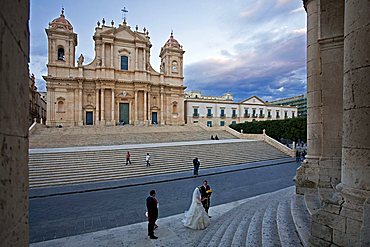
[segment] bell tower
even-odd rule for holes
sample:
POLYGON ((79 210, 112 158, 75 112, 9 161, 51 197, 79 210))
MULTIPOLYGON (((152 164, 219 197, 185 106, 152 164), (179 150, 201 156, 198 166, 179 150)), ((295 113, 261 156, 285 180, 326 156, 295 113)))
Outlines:
POLYGON ((183 51, 182 47, 179 43, 174 37, 172 31, 170 37, 168 40, 165 44, 161 49, 160 55, 161 61, 160 72, 167 76, 178 77, 183 77, 183 55, 186 51, 183 51))
POLYGON ((53 65, 60 66, 75 67, 75 48, 77 45, 77 34, 73 32, 73 27, 69 21, 65 17, 64 12, 64 8, 62 8, 61 13, 59 17, 50 22, 48 28, 45 30, 47 34, 48 38, 48 66, 53 65))

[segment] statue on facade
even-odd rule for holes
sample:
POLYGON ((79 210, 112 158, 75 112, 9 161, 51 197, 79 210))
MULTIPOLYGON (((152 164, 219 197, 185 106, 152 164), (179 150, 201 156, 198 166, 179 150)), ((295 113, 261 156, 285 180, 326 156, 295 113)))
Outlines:
POLYGON ((82 66, 82 65, 84 61, 84 56, 81 54, 78 59, 77 64, 78 62, 78 66, 82 66))

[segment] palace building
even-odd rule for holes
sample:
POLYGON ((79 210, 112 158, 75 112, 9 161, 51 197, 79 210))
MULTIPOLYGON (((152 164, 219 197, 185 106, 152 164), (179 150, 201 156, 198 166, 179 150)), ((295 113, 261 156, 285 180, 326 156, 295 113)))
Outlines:
POLYGON ((102 23, 98 22, 93 37, 95 44, 95 57, 91 63, 84 65, 84 56, 80 55, 76 65, 76 58, 77 34, 73 32, 73 26, 65 17, 63 9, 60 16, 52 21, 46 30, 48 41, 48 73, 45 77, 47 90, 47 125, 52 126, 109 125, 125 124, 142 125, 158 124, 163 125, 181 125, 185 123, 184 116, 183 58, 184 50, 172 33, 169 39, 163 46, 159 55, 161 59, 160 72, 155 71, 150 64, 150 52, 151 44, 148 30, 139 31, 137 25, 133 31, 126 23, 126 19, 116 27, 112 21, 108 26, 103 18, 102 23))
POLYGON ((215 96, 203 96, 200 91, 190 91, 185 94, 185 119, 186 123, 202 123, 210 127, 229 126, 227 125, 254 121, 277 120, 297 117, 298 113, 297 107, 293 106, 282 106, 269 104, 256 96, 250 97, 240 102, 234 102, 233 97, 230 93, 226 93, 222 96, 219 97, 215 96))

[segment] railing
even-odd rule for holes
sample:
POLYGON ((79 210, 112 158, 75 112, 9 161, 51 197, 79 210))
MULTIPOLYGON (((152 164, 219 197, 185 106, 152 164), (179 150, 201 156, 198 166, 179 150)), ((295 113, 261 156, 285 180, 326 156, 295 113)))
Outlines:
POLYGON ((254 118, 257 118, 257 115, 256 114, 252 114, 253 119, 254 118))
POLYGON ((237 118, 237 114, 233 114, 232 117, 233 118, 237 118))
POLYGON ((264 114, 260 114, 259 117, 260 118, 264 118, 266 116, 264 114))
POLYGON ((212 118, 213 116, 213 114, 207 114, 207 118, 212 118))
POLYGON ((226 114, 222 114, 221 113, 220 118, 226 118, 226 114))
POLYGON ((249 118, 250 116, 250 114, 244 114, 244 118, 249 118))
POLYGON ((199 113, 193 113, 193 117, 196 118, 200 117, 199 116, 199 113))

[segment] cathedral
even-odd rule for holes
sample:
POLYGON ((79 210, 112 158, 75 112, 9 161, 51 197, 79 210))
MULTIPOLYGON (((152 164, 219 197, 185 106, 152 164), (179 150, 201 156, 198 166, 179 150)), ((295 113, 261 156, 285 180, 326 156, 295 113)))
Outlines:
POLYGON ((95 57, 91 63, 85 65, 82 53, 76 61, 77 34, 73 30, 71 23, 65 17, 63 9, 60 16, 52 21, 46 29, 48 40, 48 74, 44 77, 47 89, 47 125, 51 126, 112 125, 124 124, 141 125, 157 124, 162 125, 181 125, 185 123, 184 116, 183 58, 184 50, 172 33, 162 48, 159 55, 161 59, 160 72, 155 71, 150 64, 150 52, 151 44, 148 30, 139 31, 137 25, 134 30, 126 23, 126 19, 116 27, 112 21, 108 26, 103 18, 102 23, 98 22, 93 37, 95 44, 95 57))

